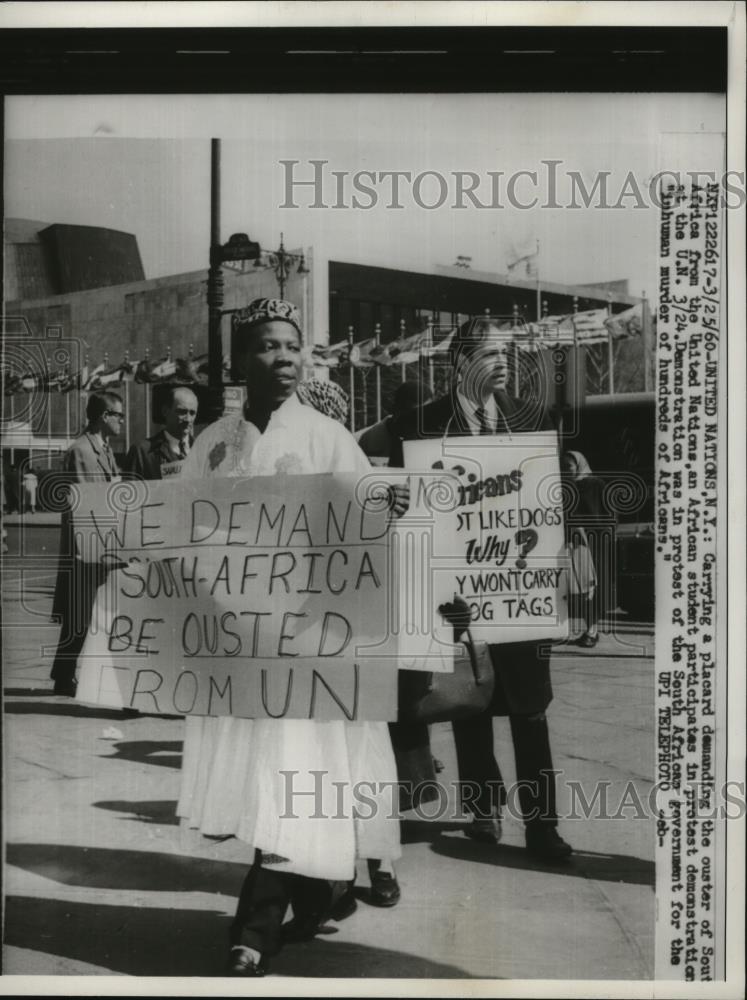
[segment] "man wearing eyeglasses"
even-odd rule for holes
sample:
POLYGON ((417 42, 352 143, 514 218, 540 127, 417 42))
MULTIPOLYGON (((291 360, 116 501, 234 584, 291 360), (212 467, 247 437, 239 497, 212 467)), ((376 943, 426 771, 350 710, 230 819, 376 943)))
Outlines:
MULTIPOLYGON (((51 674, 56 695, 75 696, 77 684, 75 678, 76 663, 85 639, 97 590, 105 578, 106 570, 97 565, 82 562, 76 554, 71 513, 67 509, 63 514, 61 528, 60 561, 52 613, 61 622, 61 633, 51 674)), ((63 472, 66 482, 111 482, 120 479, 120 473, 109 441, 122 433, 125 416, 122 397, 112 392, 90 394, 86 408, 87 426, 83 434, 76 439, 63 459, 63 472)))

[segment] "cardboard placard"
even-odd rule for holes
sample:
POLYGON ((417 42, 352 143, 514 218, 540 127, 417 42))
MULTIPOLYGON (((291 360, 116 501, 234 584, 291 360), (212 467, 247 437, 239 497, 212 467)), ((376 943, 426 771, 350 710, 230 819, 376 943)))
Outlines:
POLYGON ((410 531, 416 559, 430 566, 428 585, 435 605, 459 595, 471 606, 473 638, 495 644, 530 640, 567 638, 568 630, 567 578, 568 562, 565 549, 557 440, 555 434, 540 432, 501 436, 472 436, 404 442, 405 467, 412 470, 410 511, 394 529, 400 534, 410 531))
MULTIPOLYGON (((224 714, 257 717, 393 720, 396 716, 396 670, 402 664, 411 669, 451 669, 451 644, 438 651, 435 663, 401 662, 399 645, 391 642, 387 583, 397 572, 390 564, 390 512, 380 499, 366 500, 356 476, 325 475, 123 483, 118 490, 81 484, 73 522, 81 555, 90 561, 120 562, 99 592, 82 659, 78 696, 83 700, 168 714, 224 714)), ((433 636, 428 635, 414 652, 418 655, 433 652, 433 636)))

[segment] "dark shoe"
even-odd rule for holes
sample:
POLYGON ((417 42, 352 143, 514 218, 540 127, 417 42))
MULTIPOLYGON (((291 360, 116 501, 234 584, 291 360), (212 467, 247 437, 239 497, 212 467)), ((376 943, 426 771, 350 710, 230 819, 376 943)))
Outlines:
POLYGON ((526 848, 534 856, 541 860, 552 863, 567 859, 573 852, 571 846, 560 837, 555 827, 548 827, 537 829, 526 829, 526 848))
POLYGON ((77 687, 77 682, 73 679, 65 679, 61 680, 55 680, 53 691, 54 695, 72 697, 73 699, 76 695, 77 687))
POLYGON ((443 761, 437 758, 433 757, 433 767, 436 774, 443 772, 445 768, 443 761))
POLYGON ((596 646, 599 640, 599 634, 591 635, 585 632, 577 641, 578 645, 584 648, 592 648, 596 646))
POLYGON ((329 913, 329 918, 337 922, 346 919, 356 911, 357 907, 357 899, 352 885, 336 902, 332 907, 329 913))
POLYGON ((307 941, 311 940, 320 932, 321 922, 318 916, 305 916, 303 917, 295 917, 281 926, 281 936, 284 943, 290 943, 307 941))
POLYGON ((380 907, 391 907, 397 904, 401 897, 401 891, 396 877, 391 873, 379 870, 371 874, 371 885, 369 901, 374 905, 380 907))
POLYGON ((488 843, 495 845, 499 844, 502 838, 502 824, 500 818, 494 817, 489 819, 479 818, 475 818, 469 825, 464 828, 464 832, 466 836, 479 842, 488 843))
POLYGON ((255 977, 261 977, 265 975, 267 970, 267 962, 263 956, 257 963, 247 949, 242 946, 238 946, 231 949, 226 968, 226 975, 230 977, 242 977, 246 978, 255 977))

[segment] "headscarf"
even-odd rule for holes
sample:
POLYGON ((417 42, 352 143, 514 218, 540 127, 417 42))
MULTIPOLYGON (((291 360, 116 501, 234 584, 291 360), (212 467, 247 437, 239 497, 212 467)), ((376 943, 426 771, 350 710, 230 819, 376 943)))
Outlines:
POLYGON ((337 420, 342 424, 346 424, 349 411, 349 398, 346 392, 333 381, 323 381, 313 378, 299 383, 296 392, 302 403, 313 407, 325 415, 337 420))
POLYGON ((568 451, 564 454, 573 458, 576 464, 576 473, 575 478, 580 479, 588 477, 593 475, 592 470, 587 460, 583 454, 577 451, 568 451))

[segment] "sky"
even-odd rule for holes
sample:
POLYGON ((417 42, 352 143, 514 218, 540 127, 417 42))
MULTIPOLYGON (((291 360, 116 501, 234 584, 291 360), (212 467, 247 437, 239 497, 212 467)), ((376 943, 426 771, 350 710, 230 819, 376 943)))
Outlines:
MULTIPOLYGON (((609 202, 616 203, 630 171, 643 191, 657 169, 723 168, 697 161, 697 137, 723 131, 725 103, 718 95, 479 94, 475 95, 307 95, 20 97, 6 101, 5 216, 108 227, 136 234, 148 279, 207 267, 210 202, 210 136, 222 138, 221 240, 240 230, 272 250, 284 231, 286 247, 312 247, 316 263, 330 259, 424 271, 468 255, 475 270, 503 275, 512 246, 540 246, 540 277, 556 283, 582 283, 628 278, 632 295, 655 291, 657 215, 655 207, 639 208, 631 195, 619 209, 541 207, 551 202, 544 160, 559 160, 556 201, 566 206, 571 192, 568 171, 578 171, 589 189, 596 172, 608 171, 609 202), (406 182, 399 209, 391 208, 390 181, 374 183, 378 203, 368 210, 352 208, 351 175, 360 170, 430 172, 444 176, 446 202, 432 211, 419 206, 406 182), (313 177, 312 159, 324 160, 324 208, 311 208, 312 189, 294 189, 295 208, 286 206, 287 160, 298 160, 297 177, 313 177), (503 171, 498 207, 454 209, 457 170, 478 174, 477 198, 483 203, 494 202, 492 173, 503 171), (516 195, 525 203, 538 196, 538 205, 523 211, 508 204, 506 180, 520 170, 537 171, 537 185, 524 176, 516 182, 516 195), (344 174, 343 207, 337 208, 334 170, 344 174)), ((431 205, 439 199, 440 183, 432 175, 423 179, 419 200, 431 205)))

